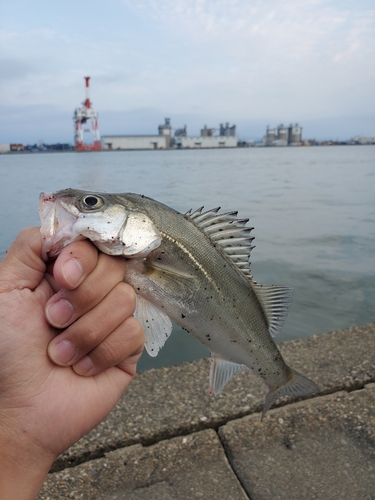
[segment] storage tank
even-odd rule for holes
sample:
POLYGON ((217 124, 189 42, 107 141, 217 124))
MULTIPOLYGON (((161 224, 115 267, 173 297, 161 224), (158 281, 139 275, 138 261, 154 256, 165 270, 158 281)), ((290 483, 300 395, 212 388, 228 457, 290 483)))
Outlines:
POLYGON ((297 122, 294 126, 290 124, 289 131, 289 144, 300 144, 302 141, 302 127, 298 125, 298 123, 297 122))

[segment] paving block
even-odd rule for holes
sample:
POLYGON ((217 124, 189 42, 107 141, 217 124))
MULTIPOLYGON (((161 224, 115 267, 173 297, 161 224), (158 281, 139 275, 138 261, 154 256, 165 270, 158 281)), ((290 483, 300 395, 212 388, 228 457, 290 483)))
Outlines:
POLYGON ((375 384, 369 384, 363 389, 348 393, 344 391, 293 404, 270 411, 261 423, 259 415, 252 415, 228 423, 219 429, 219 434, 227 453, 228 459, 251 500, 371 500, 375 499, 375 384))
MULTIPOLYGON (((208 386, 209 362, 205 360, 152 370, 137 375, 115 408, 106 419, 91 432, 58 458, 53 467, 54 472, 72 465, 103 456, 108 451, 138 443, 151 444, 172 437, 210 428, 217 428, 227 422, 261 410, 264 403, 265 392, 262 382, 248 370, 235 376, 217 397, 209 395, 208 386)), ((302 374, 315 381, 320 386, 320 395, 345 389, 352 390, 370 382, 375 382, 375 349, 368 347, 375 344, 375 323, 356 327, 352 327, 345 330, 316 335, 309 338, 287 342, 280 345, 280 349, 287 362, 302 374)), ((286 398, 277 400, 277 405, 285 404, 286 398)))
POLYGON ((81 500, 115 500, 119 499, 134 500, 189 500, 194 499, 215 500, 219 499, 234 500, 249 500, 229 465, 217 434, 214 430, 207 430, 197 433, 160 442, 148 447, 135 445, 108 453, 104 458, 93 460, 84 464, 58 472, 49 474, 37 500, 61 500, 68 499, 81 500))

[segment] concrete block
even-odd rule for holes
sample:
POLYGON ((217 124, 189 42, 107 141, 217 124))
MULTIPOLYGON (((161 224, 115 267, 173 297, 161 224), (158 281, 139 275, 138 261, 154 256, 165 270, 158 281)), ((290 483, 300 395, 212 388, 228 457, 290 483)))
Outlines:
POLYGON ((222 446, 215 430, 206 430, 191 435, 160 442, 149 447, 135 445, 108 453, 105 457, 49 475, 37 500, 83 499, 88 500, 115 500, 119 499, 136 500, 180 500, 205 499, 248 500, 235 475, 229 465, 222 446))
POLYGON ((370 500, 375 498, 375 384, 369 384, 366 388, 349 393, 342 392, 297 403, 270 411, 261 424, 258 415, 253 415, 228 423, 218 430, 229 460, 241 483, 251 500, 370 500))
MULTIPOLYGON (((72 465, 103 456, 106 452, 122 447, 140 443, 147 445, 175 436, 186 434, 209 428, 217 428, 227 422, 261 410, 264 403, 264 388, 262 382, 248 370, 235 376, 228 384, 220 395, 213 397, 208 392, 209 361, 204 359, 196 362, 152 370, 137 375, 135 379, 110 415, 90 433, 57 459, 52 470, 57 471, 72 465)), ((321 395, 345 389, 350 390, 361 387, 367 383, 375 381, 375 323, 311 337, 280 344, 280 350, 288 363, 303 374, 318 383, 321 395)), ((292 399, 282 398, 276 404, 281 406, 292 399)))

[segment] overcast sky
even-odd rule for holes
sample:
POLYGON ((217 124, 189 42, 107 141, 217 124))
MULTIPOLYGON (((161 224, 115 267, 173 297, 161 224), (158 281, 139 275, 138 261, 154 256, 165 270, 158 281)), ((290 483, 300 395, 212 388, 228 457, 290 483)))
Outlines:
POLYGON ((218 127, 220 122, 235 123, 241 138, 262 138, 267 125, 295 122, 302 124, 304 138, 348 138, 354 135, 375 136, 375 0, 154 0, 66 0, 58 2, 47 0, 2 0, 0 22, 0 142, 73 142, 73 112, 84 100, 84 76, 91 76, 91 98, 98 115, 101 135, 155 133, 165 117, 170 117, 174 128, 187 124, 188 135, 198 134, 201 126, 218 127))

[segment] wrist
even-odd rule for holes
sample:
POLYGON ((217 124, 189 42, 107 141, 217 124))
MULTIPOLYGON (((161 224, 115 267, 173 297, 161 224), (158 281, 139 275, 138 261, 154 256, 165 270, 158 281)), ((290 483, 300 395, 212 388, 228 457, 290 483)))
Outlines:
POLYGON ((1 451, 0 456, 0 498, 10 500, 34 500, 38 493, 55 458, 51 453, 47 453, 30 441, 27 431, 20 429, 13 429, 8 427, 1 421, 0 428, 0 447, 1 451))

